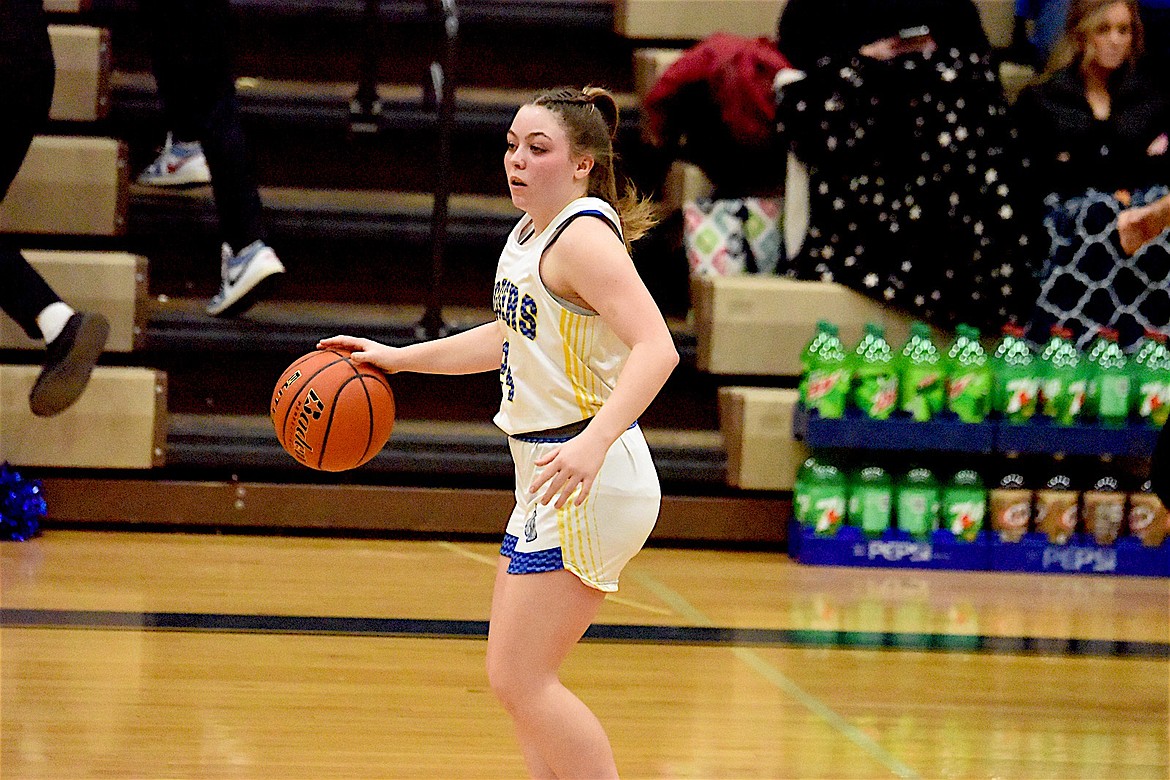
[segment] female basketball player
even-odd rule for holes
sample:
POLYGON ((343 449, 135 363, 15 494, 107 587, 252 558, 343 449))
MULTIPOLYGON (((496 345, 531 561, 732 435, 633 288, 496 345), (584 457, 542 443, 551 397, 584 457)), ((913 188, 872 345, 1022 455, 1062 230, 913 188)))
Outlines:
POLYGON ((512 719, 530 775, 541 778, 609 778, 618 776, 612 751, 599 719, 557 678, 560 664, 591 623, 606 593, 617 590, 619 572, 647 539, 659 513, 660 488, 648 448, 636 422, 666 381, 679 359, 665 321, 630 260, 629 245, 653 223, 650 206, 615 177, 613 143, 619 112, 611 94, 601 88, 547 91, 519 109, 507 134, 505 169, 513 203, 525 214, 509 235, 497 269, 493 296, 494 322, 445 338, 396 349, 367 339, 339 336, 321 341, 319 347, 353 350, 352 358, 390 371, 457 374, 499 370, 503 401, 494 421, 508 434, 516 472, 516 504, 507 525, 491 606, 487 661, 490 684, 512 719))

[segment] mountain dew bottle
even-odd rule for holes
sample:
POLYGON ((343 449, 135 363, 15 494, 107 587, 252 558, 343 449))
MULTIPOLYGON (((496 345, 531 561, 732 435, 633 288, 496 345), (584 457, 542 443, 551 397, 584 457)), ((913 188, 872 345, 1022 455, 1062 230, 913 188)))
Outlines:
POLYGON ((992 407, 1005 421, 1015 424, 1027 422, 1035 414, 1040 382, 1037 362, 1030 346, 1024 338, 1024 328, 1010 324, 1003 327, 1002 338, 993 355, 993 388, 992 407))
POLYGON ((1091 347, 1089 355, 1090 373, 1086 404, 1090 416, 1095 417, 1102 424, 1112 426, 1123 426, 1129 417, 1130 373, 1127 367, 1127 359, 1119 344, 1117 330, 1103 327, 1099 332, 1091 347))
POLYGON ((1138 344, 1133 358, 1130 363, 1132 383, 1135 395, 1135 409, 1138 419, 1145 423, 1157 427, 1165 426, 1170 415, 1170 350, 1167 346, 1167 337, 1164 333, 1147 329, 1143 338, 1138 344))
POLYGON ((988 413, 992 379, 986 353, 980 343, 978 329, 966 324, 959 324, 956 330, 956 338, 948 352, 947 409, 957 415, 961 421, 969 423, 984 422, 988 413))
POLYGON ((869 466, 860 470, 854 477, 849 496, 849 510, 848 515, 850 524, 860 527, 864 536, 877 539, 891 524, 892 498, 893 490, 891 478, 885 470, 877 466, 869 466))
POLYGON ((815 409, 822 418, 839 418, 843 416, 850 389, 850 371, 844 346, 839 338, 837 325, 822 320, 818 324, 818 331, 801 356, 803 365, 800 397, 807 409, 815 409))
POLYGON ((940 499, 940 487, 932 472, 925 468, 912 468, 899 482, 896 488, 896 520, 898 528, 920 541, 928 541, 939 523, 940 499))
POLYGON ((1040 413, 1057 425, 1070 426, 1080 418, 1087 389, 1087 365, 1072 339, 1071 329, 1054 324, 1050 331, 1050 338, 1043 348, 1039 358, 1041 381, 1040 413))
POLYGON ((852 396, 854 404, 865 415, 873 419, 888 419, 897 404, 898 396, 898 377, 891 348, 884 336, 884 327, 870 322, 865 329, 865 334, 853 352, 853 389, 852 396))
POLYGON ((931 339, 930 328, 924 323, 916 322, 911 325, 910 335, 901 353, 900 408, 917 421, 929 420, 942 410, 945 398, 945 371, 941 354, 931 339))

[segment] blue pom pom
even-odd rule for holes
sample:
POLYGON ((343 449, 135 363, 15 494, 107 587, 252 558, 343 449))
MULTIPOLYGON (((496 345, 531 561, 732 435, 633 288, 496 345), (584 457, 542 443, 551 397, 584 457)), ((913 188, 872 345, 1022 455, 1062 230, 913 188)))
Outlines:
POLYGON ((47 507, 42 494, 42 483, 38 480, 26 480, 6 462, 0 465, 0 541, 25 541, 39 534, 41 519, 46 515, 47 507))

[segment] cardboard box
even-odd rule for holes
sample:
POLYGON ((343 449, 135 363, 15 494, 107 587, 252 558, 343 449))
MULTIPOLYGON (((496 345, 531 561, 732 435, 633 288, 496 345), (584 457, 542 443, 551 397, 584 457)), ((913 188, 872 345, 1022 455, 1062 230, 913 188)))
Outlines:
POLYGON ((0 462, 7 461, 16 466, 80 468, 147 469, 164 464, 167 425, 165 373, 147 368, 97 366, 84 393, 71 407, 56 416, 45 418, 34 416, 28 406, 28 395, 40 372, 40 365, 0 365, 0 462))
MULTIPOLYGON (((141 346, 146 322, 147 260, 140 256, 123 252, 23 250, 23 255, 57 293, 74 309, 101 312, 110 322, 110 335, 105 348, 110 352, 129 352, 141 346)), ((43 343, 29 338, 9 317, 0 318, 0 348, 43 349, 43 343)))
POLYGON ((100 28, 75 25, 49 25, 48 29, 56 66, 56 77, 49 118, 58 121, 77 121, 88 122, 105 118, 109 111, 111 61, 108 31, 100 28))
POLYGON ((95 235, 114 236, 124 233, 129 190, 126 145, 118 140, 98 137, 39 136, 34 139, 25 160, 0 208, 0 232, 21 233, 95 235))
POLYGON ((808 456, 808 449, 793 437, 793 413, 799 397, 796 390, 771 388, 722 387, 718 398, 720 426, 727 455, 727 483, 733 487, 755 490, 791 490, 797 470, 808 456))
POLYGON ((860 340, 867 321, 885 325, 887 341, 896 349, 907 339, 912 318, 890 309, 840 284, 794 280, 780 277, 746 275, 721 277, 698 277, 692 279, 692 297, 697 335, 697 364, 700 369, 713 374, 798 376, 800 372, 800 353, 814 334, 817 321, 823 319, 836 323, 845 346, 850 347, 860 340))
POLYGON ((43 5, 46 12, 53 13, 77 13, 90 10, 92 4, 90 0, 44 0, 43 5))
POLYGON ((699 40, 719 31, 755 38, 761 36, 775 39, 778 16, 784 4, 778 0, 617 0, 615 8, 615 31, 628 38, 699 40))

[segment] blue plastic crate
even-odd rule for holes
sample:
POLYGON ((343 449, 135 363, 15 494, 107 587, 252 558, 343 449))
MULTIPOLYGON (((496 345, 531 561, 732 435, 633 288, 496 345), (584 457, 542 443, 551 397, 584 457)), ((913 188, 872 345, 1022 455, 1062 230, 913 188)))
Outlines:
POLYGON ((863 415, 858 409, 848 409, 842 418, 823 418, 814 410, 798 405, 794 413, 794 436, 812 447, 849 448, 871 450, 914 451, 940 451, 990 453, 994 451, 996 425, 990 422, 976 423, 964 423, 952 414, 943 414, 929 421, 919 422, 903 413, 896 413, 886 420, 874 420, 863 415))
POLYGON ((1153 576, 1170 576, 1170 540, 1158 547, 1146 547, 1134 538, 1120 538, 1115 545, 1099 546, 1089 534, 1075 534, 1066 545, 1051 544, 1043 534, 1029 532, 1020 542, 1003 542, 996 535, 991 544, 991 566, 994 570, 1045 573, 1072 573, 1153 576))
POLYGON ((812 565, 828 565, 894 568, 971 570, 987 570, 990 566, 989 549, 990 535, 984 531, 975 542, 958 541, 948 530, 937 530, 928 542, 914 540, 908 533, 895 529, 889 529, 878 539, 867 539, 856 526, 842 526, 836 537, 822 537, 806 526, 791 524, 789 538, 789 553, 799 562, 812 565))
POLYGON ((1155 428, 1143 425, 1129 425, 1117 428, 1085 423, 1068 426, 1055 425, 1044 418, 1034 418, 1026 423, 1020 424, 998 423, 995 448, 1002 452, 1037 453, 1058 453, 1094 456, 1104 454, 1137 457, 1148 457, 1152 455, 1158 432, 1155 428))

